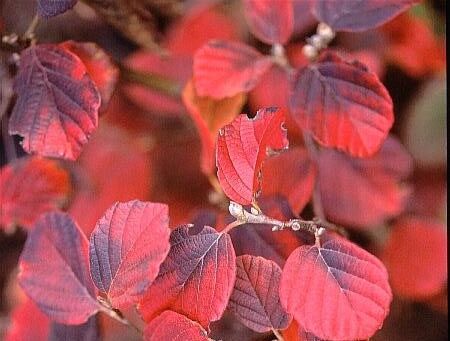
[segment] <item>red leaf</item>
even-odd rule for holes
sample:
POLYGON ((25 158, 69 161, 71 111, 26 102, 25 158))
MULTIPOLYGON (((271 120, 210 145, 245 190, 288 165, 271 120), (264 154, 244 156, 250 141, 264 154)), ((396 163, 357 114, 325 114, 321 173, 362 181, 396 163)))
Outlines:
POLYGON ((271 58, 264 56, 253 48, 242 43, 213 40, 198 50, 194 57, 194 80, 197 92, 201 96, 209 96, 216 99, 220 99, 226 97, 231 97, 241 92, 247 92, 253 89, 263 74, 269 69, 272 64, 271 58))
POLYGON ((100 102, 100 96, 96 87, 90 78, 84 65, 78 57, 61 46, 45 44, 30 47, 22 52, 19 70, 14 83, 14 89, 18 96, 10 119, 9 134, 18 134, 24 137, 22 145, 25 151, 51 157, 59 157, 74 160, 79 156, 83 144, 87 143, 90 135, 97 127, 100 102))
POLYGON ((402 186, 400 182, 408 176, 412 169, 412 160, 401 144, 395 138, 388 138, 378 154, 368 159, 356 159, 339 152, 331 150, 324 150, 320 153, 319 162, 319 182, 323 207, 326 214, 331 221, 354 227, 371 227, 380 223, 388 218, 399 214, 404 208, 409 190, 406 186, 402 186))
POLYGON ((59 1, 51 0, 37 0, 37 11, 40 16, 44 18, 49 18, 63 13, 72 8, 76 4, 78 0, 57 0, 59 1))
POLYGON ((97 316, 91 316, 85 324, 77 325, 69 325, 56 323, 52 323, 50 327, 50 334, 48 340, 49 341, 76 340, 81 341, 100 341, 100 332, 97 320, 97 316))
POLYGON ((257 38, 266 43, 271 45, 276 44, 285 44, 289 39, 293 31, 294 25, 293 6, 292 1, 266 0, 244 0, 244 7, 246 19, 251 31, 257 38))
POLYGON ((88 242, 83 233, 67 214, 54 212, 46 214, 38 220, 29 235, 20 258, 19 283, 29 297, 35 301, 40 309, 56 322, 68 324, 79 324, 85 322, 91 316, 101 309, 95 298, 94 288, 89 275, 87 254, 88 242))
POLYGON ((315 0, 313 12, 319 21, 324 22, 330 26, 335 30, 340 31, 348 31, 352 32, 359 31, 364 31, 381 25, 401 13, 407 10, 413 5, 419 2, 419 0, 333 0, 329 1, 315 0))
POLYGON ((126 308, 140 299, 158 274, 159 268, 169 251, 169 239, 170 231, 168 227, 169 218, 167 205, 134 200, 126 203, 115 203, 97 223, 95 228, 90 237, 89 254, 91 275, 95 285, 100 291, 107 294, 109 300, 114 308, 126 308))
POLYGON ((18 225, 26 228, 30 228, 41 214, 62 207, 67 201, 71 186, 69 174, 54 161, 35 157, 25 157, 11 163, 3 167, 0 171, 0 200, 1 204, 0 217, 0 225, 6 229, 18 225))
POLYGON ((403 218, 396 222, 390 235, 386 243, 382 258, 385 263, 390 275, 390 282, 395 293, 403 297, 411 299, 422 299, 431 297, 439 293, 443 288, 447 279, 447 238, 445 230, 445 225, 429 218, 412 217, 403 218))
POLYGON ((170 238, 171 248, 167 258, 160 267, 160 273, 140 303, 138 308, 144 320, 148 322, 156 315, 167 309, 175 311, 185 315, 189 318, 199 322, 205 328, 213 321, 220 319, 227 305, 234 284, 236 268, 234 251, 230 236, 226 234, 218 233, 212 228, 207 226, 198 234, 190 235, 188 226, 182 226, 173 231, 170 238))
POLYGON ((388 281, 387 271, 379 260, 371 254, 348 241, 341 239, 336 239, 324 243, 321 247, 316 246, 302 246, 295 250, 288 259, 283 270, 280 288, 280 296, 282 305, 297 321, 305 330, 323 339, 342 340, 368 339, 379 329, 388 313, 392 296, 388 281))
POLYGON ((231 123, 227 125, 219 131, 217 146, 216 161, 218 169, 218 177, 223 190, 230 199, 241 204, 251 204, 254 200, 256 193, 259 189, 259 183, 258 178, 260 170, 269 150, 278 150, 288 148, 288 141, 286 135, 286 131, 282 126, 285 118, 284 112, 275 108, 267 108, 259 110, 254 118, 250 119, 244 114, 239 116, 231 123))
POLYGON ((329 52, 322 55, 318 62, 299 70, 293 83, 293 93, 291 97, 292 110, 299 125, 305 130, 312 133, 315 139, 324 146, 337 148, 357 157, 367 157, 377 152, 388 133, 394 121, 392 101, 387 91, 374 73, 370 72, 359 62, 348 63, 335 54, 329 52))
POLYGON ((205 341, 209 340, 206 331, 197 323, 178 313, 168 310, 167 310, 151 321, 151 323, 145 328, 144 335, 144 341, 158 341, 162 340, 167 341, 185 340, 194 341, 205 341))
POLYGON ((268 159, 264 164, 262 175, 262 192, 263 196, 270 195, 281 195, 287 199, 292 211, 296 214, 300 214, 303 209, 311 198, 314 187, 316 175, 316 168, 310 159, 306 149, 300 148, 295 148, 268 159))
POLYGON ((73 41, 67 41, 59 45, 68 50, 79 57, 85 66, 87 72, 97 87, 101 96, 101 106, 99 110, 101 111, 105 110, 115 88, 119 75, 119 70, 114 64, 111 58, 95 43, 81 43, 73 41))
POLYGON ((278 292, 281 275, 281 269, 275 262, 259 257, 245 255, 236 258, 237 267, 236 280, 233 291, 230 298, 229 307, 233 312, 239 321, 254 331, 262 333, 270 331, 272 329, 283 329, 287 328, 292 318, 290 315, 285 312, 281 306, 278 292))

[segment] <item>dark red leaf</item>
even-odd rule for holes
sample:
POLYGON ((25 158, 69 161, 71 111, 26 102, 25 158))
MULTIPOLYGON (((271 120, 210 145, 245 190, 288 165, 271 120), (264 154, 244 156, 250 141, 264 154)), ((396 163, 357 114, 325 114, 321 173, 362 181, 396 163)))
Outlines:
POLYGON ((394 121, 392 101, 387 91, 376 75, 357 62, 349 63, 340 58, 337 54, 326 52, 317 62, 299 70, 294 79, 291 100, 292 111, 298 123, 305 131, 310 132, 319 143, 327 147, 333 147, 358 157, 366 157, 376 153, 385 139, 394 121))
POLYGON ((160 341, 162 340, 167 341, 185 340, 194 341, 205 341, 209 340, 206 331, 197 323, 178 313, 168 310, 166 310, 160 315, 152 320, 147 326, 144 332, 144 341, 160 341))
POLYGON ((95 285, 101 292, 106 293, 109 301, 114 308, 125 308, 139 301, 158 274, 159 268, 169 251, 169 239, 170 231, 168 227, 169 218, 167 205, 134 200, 126 203, 115 203, 97 223, 95 228, 90 237, 89 254, 91 275, 95 285))
POLYGON ((315 0, 313 12, 319 21, 324 22, 337 31, 364 31, 378 26, 390 20, 394 17, 410 8, 421 0, 329 0, 325 1, 321 0, 315 0))
POLYGON ((282 305, 297 321, 304 329, 320 338, 336 340, 357 340, 370 338, 381 326, 388 313, 392 295, 389 285, 387 272, 382 263, 374 256, 350 242, 343 239, 337 239, 326 242, 321 246, 302 246, 295 250, 288 259, 283 270, 280 288, 280 296, 282 305))
POLYGON ((87 72, 97 87, 101 96, 101 104, 100 111, 105 110, 115 88, 119 75, 118 69, 114 64, 111 58, 95 43, 83 43, 72 41, 67 41, 59 45, 77 55, 82 61, 86 68, 87 72))
POLYGON ((20 258, 19 267, 19 283, 26 293, 37 304, 40 309, 56 322, 68 324, 77 324, 84 323, 91 316, 101 309, 95 298, 95 291, 89 274, 87 254, 88 242, 83 233, 67 214, 54 212, 46 214, 38 220, 29 235, 20 258))
POLYGON ((170 239, 171 247, 168 257, 160 267, 160 273, 140 303, 138 309, 145 321, 150 321, 158 314, 167 309, 175 311, 185 315, 189 318, 198 322, 206 328, 210 322, 220 319, 227 305, 234 284, 236 268, 236 259, 230 235, 216 232, 213 228, 206 226, 198 234, 190 235, 188 226, 181 226, 172 232, 170 239))
POLYGON ((100 335, 99 328, 96 316, 93 316, 88 319, 88 321, 80 325, 69 325, 56 323, 52 323, 50 327, 50 333, 48 341, 68 341, 72 340, 81 341, 100 341, 100 335))
POLYGON ((72 8, 76 4, 78 0, 37 0, 38 6, 37 11, 40 16, 44 18, 49 18, 63 13, 72 8))
POLYGON ((323 207, 328 218, 332 221, 353 227, 372 227, 390 217, 397 215, 404 209, 409 192, 409 188, 400 183, 409 175, 412 169, 412 160, 402 145, 396 139, 389 137, 377 155, 370 158, 364 159, 357 159, 333 150, 324 150, 320 153, 319 162, 319 182, 323 207))
POLYGON ((253 89, 263 74, 269 69, 272 64, 271 58, 263 55, 253 48, 242 43, 213 40, 198 50, 194 57, 194 81, 198 95, 203 96, 208 96, 216 99, 220 99, 226 97, 231 97, 241 92, 247 92, 253 89))
POLYGON ((272 329, 284 329, 288 327, 292 317, 283 310, 278 293, 282 269, 275 262, 259 257, 247 255, 237 257, 236 262, 237 266, 236 279, 228 307, 232 310, 239 321, 254 331, 262 333, 270 331, 272 329))
POLYGON ((252 33, 260 40, 268 44, 285 44, 289 39, 293 31, 294 25, 293 5, 292 1, 266 0, 244 0, 244 7, 246 19, 252 33))
POLYGON ((51 157, 59 157, 74 160, 79 156, 82 147, 88 140, 91 133, 96 129, 98 121, 98 111, 100 104, 100 96, 96 87, 90 78, 84 65, 78 57, 64 48, 56 45, 43 44, 30 47, 22 52, 21 57, 19 71, 15 79, 14 88, 18 96, 10 119, 9 130, 10 134, 17 134, 24 137, 22 145, 25 151, 51 157))
POLYGON ((382 258, 390 274, 390 282, 394 292, 400 296, 410 299, 422 299, 431 297, 439 293, 443 288, 447 279, 447 236, 445 231, 446 227, 444 224, 438 222, 431 218, 422 218, 411 216, 403 218, 396 222, 386 243, 382 258))
POLYGON ((43 159, 36 157, 26 157, 20 159, 5 166, 0 170, 0 201, 1 205, 0 216, 0 225, 6 229, 18 225, 26 228, 30 228, 41 214, 62 207, 67 201, 71 186, 70 179, 68 172, 59 166, 57 162, 52 160, 43 159))
POLYGON ((260 170, 269 150, 279 150, 288 148, 288 141, 286 135, 286 131, 282 126, 285 118, 284 112, 275 108, 260 109, 252 120, 243 114, 239 116, 232 122, 220 130, 217 143, 216 164, 218 168, 218 177, 223 190, 230 199, 241 204, 249 204, 253 203, 260 186, 258 179, 260 170))
POLYGON ((311 198, 314 187, 316 175, 316 167, 310 159, 307 150, 303 148, 295 148, 268 159, 264 164, 262 174, 262 195, 280 195, 285 197, 288 201, 293 213, 299 215, 311 198))

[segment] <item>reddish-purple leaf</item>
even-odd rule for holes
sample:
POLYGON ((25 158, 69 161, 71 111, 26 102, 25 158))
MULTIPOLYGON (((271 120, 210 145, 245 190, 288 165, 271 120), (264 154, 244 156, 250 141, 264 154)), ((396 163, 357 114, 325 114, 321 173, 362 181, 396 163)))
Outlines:
POLYGON ((319 21, 324 22, 337 31, 362 31, 377 27, 390 20, 399 14, 405 11, 421 0, 325 0, 315 0, 313 12, 319 21))
POLYGON ((247 22, 252 33, 260 40, 268 44, 285 44, 289 39, 293 31, 294 24, 293 7, 292 1, 288 0, 244 0, 244 9, 247 22))
POLYGON ((237 265, 236 280, 233 291, 230 298, 229 307, 238 319, 245 325, 254 331, 262 333, 270 331, 272 329, 284 329, 288 327, 292 319, 291 315, 285 312, 281 305, 279 295, 279 287, 282 270, 275 262, 261 257, 257 257, 249 255, 245 255, 236 258, 237 265))
POLYGON ((67 214, 55 212, 43 215, 36 223, 29 235, 20 258, 19 267, 19 283, 29 297, 33 299, 40 309, 56 322, 68 324, 79 324, 83 323, 101 308, 95 297, 95 290, 89 274, 87 254, 88 242, 84 234, 67 214))
POLYGON ((218 168, 218 177, 223 190, 230 199, 241 204, 251 204, 259 190, 259 175, 262 165, 270 150, 279 150, 288 148, 288 143, 286 131, 282 126, 285 119, 284 112, 275 108, 260 109, 252 120, 244 114, 240 115, 229 124, 220 130, 217 143, 216 164, 218 168))
POLYGON ((40 16, 44 18, 49 18, 63 13, 72 8, 76 4, 78 0, 37 0, 38 5, 37 7, 37 11, 40 16))
POLYGON ((178 313, 168 310, 166 310, 160 315, 152 320, 145 329, 144 334, 144 341, 175 341, 179 340, 200 341, 205 341, 209 340, 206 331, 197 323, 178 313))
POLYGON ((68 341, 72 340, 81 341, 99 341, 100 337, 99 328, 96 316, 93 316, 88 319, 88 321, 80 325, 70 325, 55 323, 55 322, 50 325, 50 333, 48 341, 68 341))
POLYGON ((326 215, 332 221, 352 227, 369 228, 388 218, 399 214, 404 208, 409 192, 409 188, 401 183, 410 173, 412 169, 412 160, 401 144, 396 139, 389 137, 383 145, 379 153, 370 158, 364 159, 356 159, 337 151, 331 150, 323 150, 319 157, 319 182, 323 207, 326 215))
POLYGON ((30 47, 22 52, 21 57, 19 71, 15 79, 14 88, 18 96, 12 114, 9 125, 9 133, 21 135, 24 139, 22 144, 25 151, 51 157, 59 157, 74 160, 79 156, 83 144, 87 142, 90 135, 97 127, 100 102, 100 95, 95 85, 89 76, 83 63, 77 56, 61 46, 46 44, 30 47))
POLYGON ((359 62, 350 63, 343 60, 336 53, 326 52, 318 61, 299 70, 296 75, 292 86, 291 103, 292 111, 297 122, 306 132, 310 132, 317 141, 324 146, 337 148, 357 157, 366 157, 376 153, 387 136, 394 120, 392 101, 387 91, 374 72, 370 72, 359 62))
POLYGON ((343 239, 336 239, 325 242, 322 246, 303 246, 294 251, 288 259, 283 270, 280 288, 281 303, 286 310, 293 315, 296 320, 304 329, 320 338, 335 340, 357 340, 370 338, 381 326, 388 313, 392 295, 389 285, 387 271, 381 262, 374 256, 350 242, 343 239))
POLYGON ((197 92, 199 96, 208 96, 217 99, 221 99, 225 97, 231 97, 241 92, 247 92, 254 88, 261 77, 270 67, 272 64, 270 57, 264 56, 253 48, 242 43, 213 40, 198 50, 194 57, 194 81, 197 92))
POLYGON ((169 218, 167 205, 134 200, 126 203, 115 203, 97 223, 95 228, 91 235, 89 248, 90 268, 92 278, 97 288, 106 295, 114 308, 125 308, 141 299, 146 291, 158 274, 159 268, 169 251, 169 239, 170 231, 168 227, 169 218))
POLYGON ((165 310, 169 309, 185 315, 189 318, 198 322, 206 328, 210 322, 220 319, 227 305, 234 284, 236 268, 236 259, 230 235, 216 232, 213 228, 206 226, 198 234, 190 235, 188 226, 181 226, 172 232, 170 238, 171 248, 168 256, 161 266, 159 275, 149 289, 138 307, 144 321, 150 321, 158 314, 165 310))

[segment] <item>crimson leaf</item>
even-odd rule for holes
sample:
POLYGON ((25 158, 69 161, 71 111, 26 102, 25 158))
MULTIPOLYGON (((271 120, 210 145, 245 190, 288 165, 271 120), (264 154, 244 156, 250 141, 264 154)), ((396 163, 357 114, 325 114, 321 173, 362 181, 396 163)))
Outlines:
POLYGON ((291 99, 291 105, 294 116, 298 123, 305 131, 310 132, 317 141, 324 146, 337 148, 357 157, 367 157, 377 152, 388 133, 394 121, 392 101, 387 91, 374 73, 370 72, 359 62, 348 63, 334 53, 328 52, 323 54, 318 61, 299 70, 294 78, 291 99))
POLYGON ((46 18, 52 17, 63 13, 72 8, 76 4, 78 0, 37 0, 38 4, 37 11, 40 16, 46 18))
POLYGON ((100 102, 100 95, 95 85, 90 78, 84 65, 78 57, 61 46, 46 44, 29 47, 22 52, 19 70, 14 83, 14 89, 18 96, 10 119, 9 128, 10 134, 18 134, 24 137, 23 146, 25 151, 51 157, 59 157, 74 160, 79 156, 82 145, 86 143, 90 135, 97 127, 100 102))
POLYGON ((280 296, 282 305, 297 321, 304 329, 322 339, 341 340, 357 340, 370 338, 381 326, 388 313, 392 295, 389 285, 387 271, 381 262, 374 256, 350 242, 343 239, 337 239, 326 242, 321 246, 301 246, 293 252, 286 262, 282 275, 280 289, 280 296))
POLYGON ((111 304, 116 308, 126 307, 139 300, 158 274, 159 267, 169 251, 169 246, 168 209, 167 205, 134 200, 126 203, 115 203, 97 223, 95 228, 90 237, 89 254, 91 275, 95 285, 100 291, 106 293, 111 304))
POLYGON ((19 261, 19 283, 29 297, 33 299, 41 310, 56 322, 68 324, 82 324, 91 316, 101 309, 95 298, 95 290, 89 275, 87 254, 88 242, 83 233, 67 214, 55 212, 43 215, 36 223, 29 235, 19 261))
POLYGON ((234 284, 236 268, 236 259, 230 235, 216 232, 213 228, 206 226, 198 234, 190 235, 188 226, 181 226, 172 232, 170 238, 171 249, 167 258, 160 267, 160 272, 138 307, 144 321, 150 321, 156 315, 167 309, 181 313, 198 322, 206 328, 210 322, 220 319, 227 305, 234 284))

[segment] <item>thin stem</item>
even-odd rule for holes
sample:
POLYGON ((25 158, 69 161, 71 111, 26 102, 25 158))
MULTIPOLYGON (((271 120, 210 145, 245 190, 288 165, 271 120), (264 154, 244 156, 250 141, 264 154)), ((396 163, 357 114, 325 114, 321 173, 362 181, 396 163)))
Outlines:
POLYGON ((25 40, 30 40, 32 41, 34 39, 35 31, 39 23, 39 15, 37 14, 36 13, 29 25, 22 37, 22 40, 27 41, 25 40))
POLYGON ((112 308, 111 304, 108 301, 101 297, 96 297, 102 308, 103 309, 100 310, 112 318, 123 324, 128 326, 135 330, 139 335, 143 335, 143 331, 141 330, 134 324, 124 317, 122 313, 118 310, 112 308))
POLYGON ((235 227, 239 226, 243 224, 244 224, 244 222, 237 220, 234 221, 226 226, 221 232, 223 235, 223 233, 227 233, 235 227))
POLYGON ((274 335, 277 339, 279 341, 284 341, 284 339, 282 335, 281 335, 279 331, 273 328, 271 328, 272 331, 274 335))

